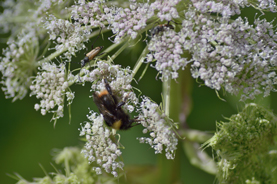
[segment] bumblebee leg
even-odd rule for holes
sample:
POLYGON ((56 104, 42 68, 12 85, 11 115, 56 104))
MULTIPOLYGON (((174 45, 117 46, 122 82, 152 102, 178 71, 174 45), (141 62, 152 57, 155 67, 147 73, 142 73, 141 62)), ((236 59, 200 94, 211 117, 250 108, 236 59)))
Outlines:
POLYGON ((106 89, 111 96, 113 96, 111 88, 106 78, 104 78, 105 86, 106 89))
POLYGON ((119 109, 117 108, 121 108, 121 105, 122 107, 125 103, 125 101, 122 101, 118 103, 116 108, 119 109))
POLYGON ((138 119, 138 117, 134 117, 136 118, 129 120, 132 122, 138 122, 142 120, 138 119))
POLYGON ((127 123, 123 124, 124 125, 120 128, 126 130, 131 128, 140 124, 141 123, 137 123, 133 124, 135 122, 141 121, 136 118, 133 119, 129 119, 127 123))
POLYGON ((126 102, 129 95, 129 92, 126 97, 125 96, 124 100, 118 103, 116 108, 118 109, 122 107, 120 106, 123 106, 126 102))

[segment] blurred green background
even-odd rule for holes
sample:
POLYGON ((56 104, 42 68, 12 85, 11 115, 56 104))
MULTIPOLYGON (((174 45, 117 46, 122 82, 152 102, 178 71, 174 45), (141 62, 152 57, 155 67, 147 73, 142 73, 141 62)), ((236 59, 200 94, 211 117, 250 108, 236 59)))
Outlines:
MULTIPOLYGON (((34 110, 34 104, 39 102, 36 98, 27 96, 22 100, 12 103, 10 99, 5 99, 3 92, 0 90, 0 115, 1 119, 0 126, 0 146, 1 150, 0 161, 0 183, 7 184, 15 183, 17 182, 6 174, 11 174, 18 173, 26 179, 30 181, 35 177, 43 177, 45 175, 39 165, 40 163, 48 173, 55 171, 50 163, 54 163, 51 155, 54 148, 62 149, 69 146, 77 146, 82 147, 83 143, 80 140, 78 129, 81 123, 87 120, 86 115, 89 111, 87 108, 96 109, 92 99, 87 97, 91 96, 90 85, 86 84, 85 86, 77 85, 72 86, 72 91, 75 91, 75 98, 71 107, 72 117, 70 125, 68 122, 68 107, 64 109, 65 114, 63 118, 58 121, 55 127, 53 127, 53 122, 49 122, 53 114, 48 114, 44 117, 38 112, 34 110)), ((204 86, 200 87, 193 79, 192 101, 193 107, 187 121, 190 128, 211 132, 216 131, 215 122, 221 120, 237 112, 238 106, 225 102, 221 101, 216 95, 215 91, 204 86)), ((138 165, 147 164, 154 165, 157 161, 157 157, 152 149, 146 144, 140 144, 135 138, 141 136, 142 127, 137 126, 127 131, 121 131, 121 143, 126 147, 123 151, 123 157, 125 165, 138 165)), ((211 184, 215 182, 215 176, 206 173, 190 164, 183 152, 181 163, 182 167, 180 171, 175 171, 181 173, 183 183, 190 184, 211 184)), ((149 67, 143 79, 135 87, 139 88, 144 95, 148 96, 158 103, 161 103, 161 95, 162 85, 160 81, 155 80, 157 72, 153 68, 149 67)), ((138 44, 135 50, 130 50, 125 51, 115 60, 115 64, 128 65, 133 66, 143 47, 143 44, 138 44)), ((267 101, 272 101, 271 108, 277 110, 276 100, 277 96, 274 93, 267 101)), ((105 49, 110 43, 106 41, 98 40, 94 45, 104 45, 105 49)), ((83 56, 84 52, 80 52, 76 59, 76 67, 83 56)), ((253 9, 248 9, 250 17, 254 17, 253 9)), ((6 45, 1 43, 1 50, 6 45)), ((136 79, 143 70, 141 69, 136 79)), ((235 104, 238 101, 230 101, 235 104)), ((90 48, 90 42, 87 47, 90 48)), ((221 97, 226 97, 221 94, 221 97)))

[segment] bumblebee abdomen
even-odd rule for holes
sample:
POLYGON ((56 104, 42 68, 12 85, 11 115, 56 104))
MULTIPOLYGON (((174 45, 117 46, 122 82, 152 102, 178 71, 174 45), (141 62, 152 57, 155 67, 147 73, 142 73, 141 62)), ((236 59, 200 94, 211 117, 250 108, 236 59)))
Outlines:
POLYGON ((121 129, 122 124, 122 120, 118 120, 114 122, 111 126, 112 128, 117 130, 121 129))

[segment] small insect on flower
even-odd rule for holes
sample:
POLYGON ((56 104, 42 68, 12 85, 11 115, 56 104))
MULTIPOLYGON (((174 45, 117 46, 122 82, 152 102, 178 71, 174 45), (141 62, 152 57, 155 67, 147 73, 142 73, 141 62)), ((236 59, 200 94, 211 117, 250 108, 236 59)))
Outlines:
MULTIPOLYGON (((92 49, 91 51, 86 54, 84 59, 81 62, 81 69, 90 61, 94 59, 97 55, 99 56, 103 54, 105 53, 103 52, 100 54, 99 54, 104 47, 105 46, 99 46, 95 48, 93 48, 93 46, 94 42, 98 39, 101 33, 102 28, 101 28, 98 36, 93 43, 91 47, 92 49)), ((80 77, 80 73, 79 76, 79 80, 81 81, 80 77)))
MULTIPOLYGON (((84 59, 83 59, 81 63, 81 67, 84 67, 86 64, 87 63, 95 58, 98 54, 103 48, 105 46, 99 46, 93 49, 93 44, 92 46, 92 50, 86 54, 84 59)), ((98 55, 100 55, 104 54, 102 53, 100 54, 98 55)))
POLYGON ((165 31, 165 28, 168 28, 173 30, 175 28, 173 26, 169 24, 170 22, 169 20, 167 24, 161 24, 157 26, 152 29, 151 30, 150 32, 152 37, 155 35, 157 35, 161 32, 165 31))
POLYGON ((124 101, 118 102, 117 98, 113 93, 111 88, 106 79, 104 79, 106 89, 102 91, 99 93, 94 92, 93 95, 93 99, 99 110, 101 114, 102 114, 107 125, 117 130, 126 130, 138 124, 132 125, 134 122, 138 122, 140 120, 136 119, 130 119, 129 115, 123 111, 122 107, 125 103, 125 98, 124 101))

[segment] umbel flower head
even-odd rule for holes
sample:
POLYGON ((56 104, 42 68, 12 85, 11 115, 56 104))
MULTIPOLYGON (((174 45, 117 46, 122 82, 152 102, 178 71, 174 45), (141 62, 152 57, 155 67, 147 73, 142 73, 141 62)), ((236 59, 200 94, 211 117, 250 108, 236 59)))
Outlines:
POLYGON ((113 134, 109 128, 103 126, 104 121, 103 116, 97 116, 96 113, 91 113, 88 119, 93 122, 88 122, 84 125, 80 131, 80 136, 85 135, 87 141, 84 148, 82 152, 89 162, 97 166, 93 167, 93 170, 98 174, 102 174, 102 168, 108 173, 110 173, 116 177, 118 176, 118 169, 123 169, 124 164, 119 159, 122 153, 115 143, 114 143, 110 137, 113 134))
POLYGON ((140 111, 139 118, 141 122, 141 125, 146 128, 143 131, 144 134, 149 133, 151 137, 144 137, 138 138, 141 144, 142 143, 147 143, 155 150, 155 154, 163 152, 161 151, 165 148, 166 155, 167 159, 174 159, 175 155, 175 151, 177 148, 178 140, 174 131, 175 130, 177 129, 177 126, 173 124, 172 120, 167 117, 156 103, 152 102, 149 98, 145 97, 144 96, 143 100, 140 105, 140 111))
MULTIPOLYGON (((48 48, 48 38, 47 31, 41 22, 47 17, 46 14, 53 13, 57 13, 60 17, 64 17, 67 12, 64 8, 69 5, 68 2, 61 3, 61 1, 50 0, 40 1, 15 1, 7 0, 0 4, 5 8, 3 12, 0 16, 0 34, 10 32, 11 34, 7 42, 7 48, 3 49, 3 55, 0 59, 0 71, 2 74, 2 79, 0 82, 3 86, 2 89, 5 93, 6 98, 12 98, 13 101, 24 98, 27 94, 32 81, 31 77, 35 74, 38 68, 43 62, 39 62, 44 56, 48 48)), ((51 59, 46 60, 50 61, 51 59)))
POLYGON ((1 82, 3 86, 2 89, 4 91, 7 98, 13 98, 13 101, 24 98, 26 96, 29 87, 31 83, 31 77, 36 70, 37 65, 35 60, 38 58, 39 46, 39 39, 33 36, 36 34, 32 30, 27 33, 20 34, 17 38, 8 42, 8 47, 2 51, 5 57, 0 57, 1 60, 0 65, 0 70, 2 74, 2 80, 1 82))
POLYGON ((35 109, 37 110, 41 109, 41 114, 44 115, 48 112, 54 113, 53 120, 60 119, 58 118, 63 117, 64 101, 66 95, 69 106, 74 98, 74 93, 68 90, 68 88, 75 80, 72 74, 67 75, 64 64, 57 65, 53 63, 44 63, 40 69, 39 68, 40 72, 38 72, 36 77, 33 81, 32 85, 30 87, 31 91, 32 91, 30 95, 36 95, 36 98, 41 99, 40 104, 35 104, 35 109), (57 105, 57 110, 51 110, 56 107, 57 105))
MULTIPOLYGON (((175 153, 177 146, 178 140, 174 131, 178 128, 173 123, 162 111, 159 106, 148 98, 144 97, 142 102, 138 104, 138 99, 132 89, 131 83, 132 79, 131 74, 131 70, 127 68, 122 68, 118 65, 111 65, 103 61, 98 61, 95 69, 89 72, 82 77, 83 80, 88 81, 96 81, 92 85, 92 91, 104 91, 106 83, 101 79, 111 80, 110 85, 113 95, 122 101, 127 98, 126 104, 122 108, 130 113, 137 109, 138 115, 136 124, 146 127, 143 131, 144 134, 149 133, 149 137, 136 138, 142 143, 147 143, 154 149, 156 154, 161 153, 165 149, 167 159, 174 159, 175 153)), ((93 168, 97 174, 102 174, 103 170, 108 173, 112 174, 116 177, 119 175, 117 170, 123 170, 124 163, 119 159, 121 155, 120 146, 115 140, 115 135, 108 126, 105 126, 104 121, 103 114, 98 114, 92 111, 91 110, 88 116, 89 122, 82 123, 82 127, 80 130, 80 136, 85 136, 87 141, 82 152, 84 153, 89 162, 98 165, 93 168)))
POLYGON ((276 181, 276 170, 272 168, 276 168, 277 159, 276 150, 271 150, 270 146, 276 145, 276 140, 273 139, 277 134, 277 118, 273 113, 266 109, 255 104, 247 104, 243 111, 228 118, 228 122, 221 122, 217 124, 219 130, 215 134, 205 145, 210 146, 215 150, 215 152, 218 157, 218 178, 221 183, 243 183, 254 178, 262 183, 266 183, 276 181), (266 171, 263 169, 267 168, 266 171))

